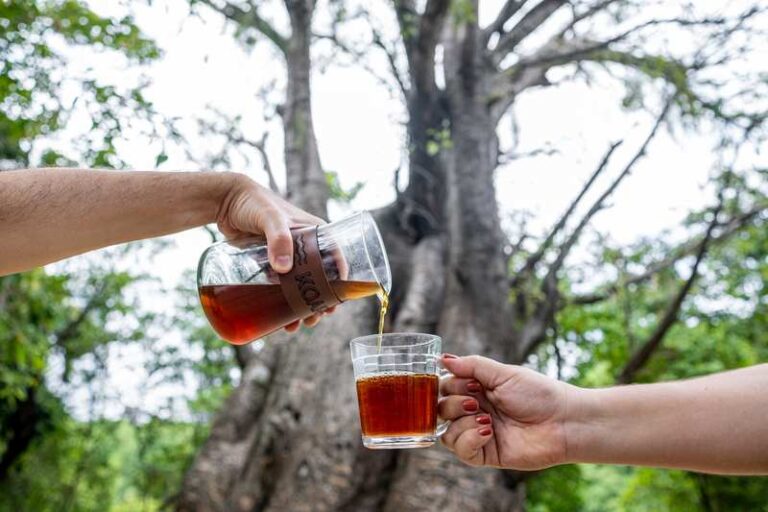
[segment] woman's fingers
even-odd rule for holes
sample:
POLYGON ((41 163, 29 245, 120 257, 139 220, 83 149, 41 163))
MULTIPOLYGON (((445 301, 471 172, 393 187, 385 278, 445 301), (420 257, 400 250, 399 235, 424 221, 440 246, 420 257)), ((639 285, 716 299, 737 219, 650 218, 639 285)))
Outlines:
POLYGON ((441 419, 452 421, 467 415, 474 415, 480 411, 479 403, 475 398, 467 396, 457 395, 451 395, 440 400, 438 406, 438 412, 441 419))
POLYGON ((482 387, 477 380, 469 378, 461 378, 453 376, 445 377, 440 380, 440 393, 443 395, 462 395, 478 393, 482 391, 482 387))
POLYGON ((479 414, 470 416, 464 416, 451 423, 447 431, 441 438, 441 442, 461 460, 468 464, 477 466, 485 464, 485 458, 483 449, 493 437, 493 430, 490 416, 486 414, 479 414))

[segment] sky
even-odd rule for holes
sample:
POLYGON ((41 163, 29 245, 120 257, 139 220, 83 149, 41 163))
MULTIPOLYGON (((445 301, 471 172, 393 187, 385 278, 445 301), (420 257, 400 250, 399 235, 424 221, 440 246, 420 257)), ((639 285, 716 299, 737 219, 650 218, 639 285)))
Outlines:
MULTIPOLYGON (((530 228, 540 234, 553 224, 595 168, 611 141, 624 140, 605 176, 594 187, 598 194, 630 159, 654 122, 651 112, 627 112, 620 107, 624 88, 603 74, 592 83, 569 83, 524 93, 513 108, 519 130, 518 152, 544 147, 557 147, 558 154, 516 160, 497 169, 497 186, 500 211, 508 226, 514 212, 528 211, 530 228)), ((231 115, 242 114, 242 131, 257 140, 266 129, 270 132, 268 151, 279 182, 283 183, 282 138, 277 121, 263 122, 264 107, 255 93, 274 80, 280 85, 284 67, 266 41, 247 51, 233 39, 233 29, 217 15, 202 9, 200 17, 189 17, 187 3, 181 0, 156 0, 150 4, 134 1, 130 7, 140 28, 163 49, 163 58, 142 71, 152 81, 145 94, 165 116, 177 117, 198 158, 218 150, 218 140, 196 134, 197 118, 205 115, 209 106, 231 115)), ((313 112, 321 159, 326 169, 336 171, 345 187, 362 181, 366 184, 350 206, 331 208, 332 219, 354 209, 376 209, 394 199, 393 171, 404 163, 404 108, 399 98, 385 89, 370 73, 358 67, 339 65, 339 59, 312 76, 313 112)), ((712 153, 713 134, 677 132, 674 136, 663 131, 611 201, 612 208, 597 215, 592 226, 622 245, 678 227, 688 211, 712 202, 711 192, 705 186, 717 157, 712 153)), ((141 366, 151 356, 141 347, 128 345, 111 351, 108 389, 118 397, 106 414, 119 414, 122 405, 150 408, 179 392, 179 388, 158 386, 148 391, 139 384, 146 378, 141 366)), ((144 262, 146 269, 169 288, 179 284, 210 242, 208 234, 198 230, 167 237, 173 247, 144 262)), ((71 51, 71 71, 98 76, 128 84, 138 81, 138 73, 121 59, 85 51, 71 51)), ((130 132, 118 145, 120 155, 133 169, 151 170, 163 143, 130 132)), ((169 157, 160 170, 188 170, 200 168, 183 150, 167 146, 169 157)), ((266 184, 258 157, 249 162, 237 161, 238 170, 266 184)), ((91 7, 105 16, 126 13, 124 2, 93 2, 91 7)), ((82 414, 86 391, 75 383, 70 387, 70 405, 82 414)), ((499 137, 505 147, 512 142, 512 122, 509 116, 500 123, 499 137)), ((145 296, 146 308, 172 308, 171 297, 145 296)), ((88 125, 83 112, 73 118, 73 131, 88 125)), ((481 11, 481 24, 494 15, 493 1, 481 11)), ((184 343, 172 335, 168 343, 184 343)), ((66 132, 58 143, 66 145, 66 132)))

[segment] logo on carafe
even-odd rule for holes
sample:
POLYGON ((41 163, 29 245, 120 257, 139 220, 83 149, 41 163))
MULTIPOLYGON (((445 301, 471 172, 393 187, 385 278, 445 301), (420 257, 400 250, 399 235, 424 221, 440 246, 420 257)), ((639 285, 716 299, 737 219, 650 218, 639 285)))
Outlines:
MULTIPOLYGON (((333 301, 334 297, 328 285, 322 266, 322 262, 316 240, 305 240, 305 232, 294 232, 294 267, 290 273, 293 283, 298 291, 299 298, 309 310, 314 313, 322 311, 339 301, 333 301), (328 289, 324 294, 321 284, 325 284, 328 289), (324 281, 319 283, 320 279, 324 281)), ((309 236, 317 236, 314 231, 309 236)))

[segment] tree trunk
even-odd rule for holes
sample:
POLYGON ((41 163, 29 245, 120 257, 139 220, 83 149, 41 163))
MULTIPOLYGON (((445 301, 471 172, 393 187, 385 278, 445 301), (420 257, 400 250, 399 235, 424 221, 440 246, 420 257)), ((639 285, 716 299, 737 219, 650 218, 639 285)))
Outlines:
MULTIPOLYGON (((442 101, 447 107, 453 149, 443 151, 442 158, 447 190, 444 196, 446 216, 441 227, 447 241, 443 291, 411 289, 406 300, 414 301, 413 293, 440 293, 445 296, 436 330, 444 339, 444 350, 461 354, 479 353, 504 360, 511 350, 503 344, 510 336, 507 273, 492 174, 496 164, 496 144, 495 125, 484 102, 486 94, 478 32, 474 24, 452 25, 444 40, 446 90, 442 101)), ((521 509, 522 488, 508 488, 502 473, 496 470, 471 468, 457 463, 452 455, 441 449, 412 450, 399 456, 398 466, 384 510, 505 511, 521 509)))
POLYGON ((286 6, 291 21, 292 35, 288 42, 286 53, 287 77, 286 101, 281 112, 284 126, 284 150, 287 180, 287 195, 289 200, 310 212, 321 217, 326 217, 329 192, 324 173, 320 161, 312 117, 310 80, 311 76, 311 65, 310 54, 312 17, 315 5, 314 0, 286 0, 286 6))
MULTIPOLYGON (((373 300, 345 304, 315 328, 295 335, 277 334, 270 337, 265 348, 246 365, 242 381, 215 420, 211 435, 186 476, 178 510, 291 511, 522 511, 524 492, 514 477, 496 470, 465 467, 440 447, 406 451, 369 451, 362 447, 352 370, 347 345, 350 338, 375 331, 377 307, 373 300)), ((415 76, 429 63, 429 55, 412 56, 412 85, 409 95, 409 185, 393 205, 375 213, 384 238, 393 272, 392 307, 388 326, 393 330, 436 332, 443 336, 445 351, 483 354, 506 360, 516 350, 508 344, 511 325, 505 257, 493 181, 496 153, 495 123, 484 100, 487 85, 476 23, 456 24, 446 38, 446 91, 434 87, 434 77, 415 76), (434 151, 435 135, 448 129, 453 146, 434 151)), ((296 34, 297 26, 307 21, 305 4, 287 3, 294 32, 288 53, 288 94, 284 111, 289 198, 300 206, 323 215, 327 195, 315 143, 309 98, 309 38, 296 34)), ((425 45, 413 44, 414 53, 425 45)))

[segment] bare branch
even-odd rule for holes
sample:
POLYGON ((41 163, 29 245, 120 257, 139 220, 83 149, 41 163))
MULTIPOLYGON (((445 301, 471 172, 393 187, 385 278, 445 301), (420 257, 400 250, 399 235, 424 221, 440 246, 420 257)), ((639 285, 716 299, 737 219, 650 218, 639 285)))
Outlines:
POLYGON ((511 151, 500 154, 497 158, 497 165, 503 165, 518 160, 526 158, 531 158, 541 156, 551 156, 560 152, 556 148, 548 147, 541 147, 528 151, 523 152, 511 151))
POLYGON ((391 72, 394 79, 397 83, 400 90, 404 98, 407 98, 408 94, 408 88, 397 64, 395 52, 388 48, 382 38, 380 32, 373 30, 373 44, 384 52, 391 72))
POLYGON ((570 23, 561 31, 561 35, 572 29, 575 25, 584 20, 587 19, 604 10, 612 4, 616 3, 619 0, 604 0, 593 5, 583 12, 578 14, 574 14, 574 16, 570 23))
POLYGON ((270 189, 274 192, 280 194, 279 188, 274 177, 269 157, 266 151, 266 143, 269 132, 265 131, 262 137, 259 141, 251 141, 243 138, 241 142, 252 146, 258 151, 262 159, 263 167, 268 177, 270 189))
POLYGON ((420 17, 416 42, 413 54, 410 59, 412 82, 419 90, 426 91, 435 87, 435 67, 434 63, 436 47, 450 4, 450 0, 428 0, 424 12, 420 17))
MULTIPOLYGON (((314 33, 313 37, 320 39, 328 40, 336 47, 356 60, 355 65, 361 66, 368 72, 382 85, 387 89, 391 89, 392 84, 365 60, 366 54, 365 50, 358 49, 351 46, 337 37, 335 33, 328 34, 314 33)), ((396 57, 392 50, 388 48, 381 38, 379 33, 373 28, 373 39, 371 42, 374 46, 384 51, 390 68, 390 71, 403 97, 407 98, 408 89, 401 73, 396 63, 396 57)))
POLYGON ((546 276, 542 284, 542 291, 545 297, 539 301, 532 317, 526 321, 519 338, 518 351, 518 360, 521 362, 525 360, 545 338, 548 325, 553 325, 555 318, 555 314, 558 310, 561 297, 557 285, 557 279, 555 274, 551 274, 546 276))
POLYGON ((712 238, 713 232, 718 223, 718 218, 724 203, 721 189, 719 202, 713 214, 713 219, 710 223, 704 236, 699 245, 695 261, 691 269, 691 274, 669 305, 654 331, 647 340, 630 358, 617 379, 617 383, 626 384, 634 381, 638 371, 643 368, 657 348, 660 346, 669 330, 676 321, 685 298, 688 296, 698 274, 698 269, 706 254, 712 238))
POLYGON ((523 277, 531 272, 542 258, 551 245, 556 235, 562 230, 580 202, 589 190, 598 177, 605 169, 614 151, 624 142, 621 140, 611 144, 599 165, 584 185, 579 193, 563 214, 536 251, 528 257, 524 265, 516 274, 512 281, 513 287, 523 277))
MULTIPOLYGON (((261 158, 264 170, 267 176, 270 189, 276 193, 281 194, 279 188, 275 179, 270 160, 266 150, 266 145, 269 134, 266 130, 262 135, 260 139, 256 140, 248 138, 238 129, 239 121, 238 117, 233 119, 215 109, 212 111, 220 118, 222 125, 218 124, 214 121, 198 120, 202 132, 211 133, 225 137, 227 144, 248 146, 256 150, 261 158)), ((226 144, 221 153, 226 152, 226 144)), ((265 122, 270 119, 265 115, 265 122)))
POLYGON ((595 214, 602 209, 606 199, 612 195, 619 185, 631 172, 635 164, 644 156, 648 146, 655 136, 667 115, 673 103, 674 95, 672 95, 666 102, 653 127, 648 135, 638 150, 630 161, 609 187, 595 202, 582 219, 571 235, 561 246, 560 251, 556 259, 550 267, 548 271, 548 275, 553 275, 559 270, 570 251, 578 240, 583 230, 595 214))
POLYGON ((525 4, 526 0, 507 0, 500 10, 493 22, 486 27, 482 32, 482 37, 483 45, 486 46, 494 33, 503 32, 503 25, 525 4))
MULTIPOLYGON (((522 360, 534 351, 540 342, 545 339, 547 327, 552 324, 556 312, 560 307, 560 295, 557 285, 557 273, 564 262, 566 257, 579 238, 583 230, 595 214, 602 209, 605 201, 615 190, 621 182, 631 171, 635 164, 645 153, 647 146, 654 137, 666 116, 672 104, 674 95, 667 100, 651 131, 635 155, 609 187, 595 202, 581 220, 568 239, 560 246, 560 250, 555 260, 551 265, 542 283, 543 299, 539 301, 532 317, 527 320, 520 335, 519 350, 519 356, 522 360)), ((607 158, 603 159, 607 165, 607 158)))
MULTIPOLYGON (((626 277, 619 282, 613 283, 601 291, 569 298, 566 304, 581 305, 588 305, 597 303, 608 299, 618 292, 620 286, 638 284, 647 281, 660 272, 671 267, 679 261, 695 252, 700 246, 703 237, 698 236, 682 244, 668 256, 649 266, 644 272, 626 277)), ((713 235, 710 245, 723 242, 748 225, 757 216, 768 208, 768 204, 760 204, 741 214, 725 222, 721 223, 716 227, 721 230, 713 235)))
MULTIPOLYGON (((643 29, 662 24, 675 24, 687 27, 716 26, 724 26, 723 33, 728 34, 734 29, 727 24, 733 20, 736 26, 741 26, 747 20, 761 13, 761 9, 753 8, 734 18, 715 16, 701 19, 671 18, 650 20, 625 30, 605 40, 597 41, 586 38, 576 38, 566 39, 565 35, 575 22, 585 18, 587 13, 578 16, 558 34, 553 37, 531 56, 522 58, 512 66, 499 71, 493 81, 492 91, 488 100, 496 119, 500 119, 513 102, 515 97, 524 90, 538 85, 549 85, 546 76, 547 71, 553 67, 582 61, 605 62, 614 62, 637 68, 653 77, 663 78, 680 90, 683 95, 704 102, 693 94, 687 84, 687 74, 690 69, 696 70, 710 64, 698 58, 688 65, 671 58, 661 58, 656 55, 639 55, 611 48, 614 44, 643 29)), ((744 119, 749 123, 760 123, 764 119, 758 115, 751 118, 744 116, 736 116, 739 120, 744 119)), ((594 7, 596 12, 610 4, 607 0, 594 7)), ((703 104, 705 108, 715 111, 716 104, 711 106, 703 104)), ((499 55, 497 62, 503 59, 503 55, 499 55)))
POLYGON ((285 55, 288 50, 288 38, 275 29, 268 21, 261 17, 256 7, 250 4, 250 9, 246 10, 239 6, 229 2, 220 5, 212 0, 199 0, 199 2, 218 12, 227 18, 237 23, 242 26, 254 28, 274 43, 277 48, 285 55))
POLYGON ((565 0, 543 0, 534 7, 513 27, 509 31, 502 34, 496 47, 492 52, 493 59, 496 63, 501 62, 506 55, 511 51, 524 39, 533 32, 540 26, 565 3, 565 0))

